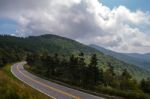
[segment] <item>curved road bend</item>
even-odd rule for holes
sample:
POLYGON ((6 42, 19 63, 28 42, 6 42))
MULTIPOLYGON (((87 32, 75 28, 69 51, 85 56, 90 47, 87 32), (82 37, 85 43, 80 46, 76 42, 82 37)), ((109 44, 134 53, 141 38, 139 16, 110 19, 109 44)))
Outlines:
POLYGON ((49 96, 54 99, 104 99, 104 98, 96 96, 89 94, 73 89, 67 87, 51 82, 47 80, 45 80, 30 73, 23 68, 23 65, 26 63, 24 62, 19 62, 21 63, 17 63, 12 66, 11 71, 15 77, 16 77, 22 81, 23 82, 27 84, 37 90, 49 96))

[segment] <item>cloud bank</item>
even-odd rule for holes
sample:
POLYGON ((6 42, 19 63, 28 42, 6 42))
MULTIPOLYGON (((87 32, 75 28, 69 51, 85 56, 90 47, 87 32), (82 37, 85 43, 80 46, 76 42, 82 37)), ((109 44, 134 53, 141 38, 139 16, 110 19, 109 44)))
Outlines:
POLYGON ((115 51, 122 52, 136 52, 143 53, 150 52, 150 42, 149 35, 150 29, 148 28, 150 25, 150 12, 143 12, 139 10, 134 12, 123 6, 116 7, 112 9, 104 5, 98 0, 0 0, 0 18, 7 18, 16 21, 17 25, 16 33, 15 35, 25 36, 34 35, 48 34, 49 33, 71 38, 86 44, 96 44, 110 49, 115 51))

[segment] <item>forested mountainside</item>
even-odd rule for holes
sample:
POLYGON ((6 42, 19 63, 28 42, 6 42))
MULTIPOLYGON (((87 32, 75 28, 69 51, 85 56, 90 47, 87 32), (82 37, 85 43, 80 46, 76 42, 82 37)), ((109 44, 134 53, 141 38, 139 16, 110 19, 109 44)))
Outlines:
POLYGON ((150 54, 149 53, 145 54, 131 53, 120 53, 112 51, 96 45, 92 44, 90 45, 89 46, 98 50, 104 53, 105 54, 112 56, 118 59, 126 62, 137 66, 144 69, 149 70, 150 70, 150 54))
POLYGON ((0 35, 0 60, 1 65, 2 65, 8 62, 11 62, 25 59, 27 54, 32 53, 36 53, 40 54, 45 53, 51 53, 51 54, 55 53, 62 54, 66 56, 68 56, 71 54, 77 54, 81 52, 84 52, 86 59, 87 64, 89 61, 89 55, 93 54, 97 54, 98 60, 98 65, 104 68, 104 69, 108 67, 108 64, 112 64, 116 72, 120 73, 123 69, 127 69, 136 79, 147 78, 150 74, 149 72, 145 70, 134 65, 130 65, 130 64, 124 62, 103 53, 95 49, 85 45, 73 40, 66 38, 54 35, 53 35, 47 34, 49 35, 36 36, 32 36, 24 38, 22 37, 5 36, 0 35))

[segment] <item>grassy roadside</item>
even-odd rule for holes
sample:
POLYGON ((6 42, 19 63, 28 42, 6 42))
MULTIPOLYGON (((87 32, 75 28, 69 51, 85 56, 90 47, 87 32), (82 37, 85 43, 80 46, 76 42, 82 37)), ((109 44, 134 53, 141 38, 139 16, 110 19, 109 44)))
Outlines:
POLYGON ((11 65, 9 65, 11 64, 7 65, 0 69, 0 99, 51 99, 51 98, 47 96, 42 93, 41 93, 27 85, 23 83, 12 75, 11 70, 11 65))

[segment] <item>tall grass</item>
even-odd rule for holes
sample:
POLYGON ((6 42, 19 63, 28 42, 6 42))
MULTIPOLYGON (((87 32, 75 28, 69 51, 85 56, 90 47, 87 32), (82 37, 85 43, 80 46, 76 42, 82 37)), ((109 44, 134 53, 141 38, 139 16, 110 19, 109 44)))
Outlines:
POLYGON ((23 83, 16 78, 12 75, 10 70, 11 68, 11 66, 9 65, 6 66, 0 69, 0 99, 51 99, 51 98, 33 89, 29 86, 23 83))

